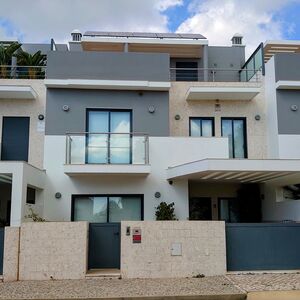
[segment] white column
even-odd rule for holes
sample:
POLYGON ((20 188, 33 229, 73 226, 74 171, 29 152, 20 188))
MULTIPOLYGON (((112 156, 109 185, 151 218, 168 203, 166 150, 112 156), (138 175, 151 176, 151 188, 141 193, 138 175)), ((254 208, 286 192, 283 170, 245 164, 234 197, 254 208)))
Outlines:
POLYGON ((26 191, 27 187, 24 180, 23 171, 23 166, 21 165, 20 167, 16 169, 13 173, 12 180, 12 184, 11 205, 11 217, 10 226, 20 226, 23 218, 26 200, 26 191))

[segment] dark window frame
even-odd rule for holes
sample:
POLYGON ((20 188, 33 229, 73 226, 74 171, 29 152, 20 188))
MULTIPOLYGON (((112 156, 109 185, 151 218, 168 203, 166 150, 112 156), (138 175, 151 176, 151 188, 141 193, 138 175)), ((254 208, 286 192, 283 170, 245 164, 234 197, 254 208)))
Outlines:
POLYGON ((88 144, 89 124, 89 112, 92 111, 99 111, 108 112, 108 141, 108 162, 103 164, 111 164, 110 159, 110 140, 111 132, 110 128, 111 124, 111 113, 114 112, 129 112, 130 114, 130 129, 129 133, 130 139, 130 151, 129 164, 132 164, 133 152, 132 153, 133 145, 132 139, 133 123, 133 111, 132 109, 128 109, 100 108, 86 108, 86 115, 85 126, 87 134, 86 135, 85 159, 85 164, 90 164, 92 163, 88 163, 88 144))
POLYGON ((234 137, 234 130, 233 121, 236 120, 240 120, 244 122, 244 126, 243 130, 244 136, 244 153, 245 159, 248 158, 248 145, 247 140, 248 142, 247 133, 247 118, 245 117, 221 117, 221 135, 223 138, 223 120, 231 120, 232 122, 232 143, 233 157, 231 158, 235 158, 235 154, 234 137))
POLYGON ((36 204, 36 189, 29 186, 27 186, 26 195, 26 204, 34 204, 32 205, 36 204), (29 197, 28 198, 31 189, 32 193, 34 190, 34 199, 33 201, 28 199, 29 197))
POLYGON ((109 198, 112 197, 138 197, 140 198, 141 208, 141 221, 145 220, 144 219, 144 194, 73 194, 71 197, 71 221, 74 221, 75 206, 75 202, 76 198, 83 197, 106 197, 107 199, 107 219, 106 223, 117 223, 115 222, 109 222, 109 198))
POLYGON ((215 135, 215 117, 190 117, 189 120, 189 136, 191 136, 191 121, 194 120, 201 120, 201 135, 198 137, 203 137, 202 134, 202 120, 211 120, 212 122, 212 137, 216 136, 215 135))

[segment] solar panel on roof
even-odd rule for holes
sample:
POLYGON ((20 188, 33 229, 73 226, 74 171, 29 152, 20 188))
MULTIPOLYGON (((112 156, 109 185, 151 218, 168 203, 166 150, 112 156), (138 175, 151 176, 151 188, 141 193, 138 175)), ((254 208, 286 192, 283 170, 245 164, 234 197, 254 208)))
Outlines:
POLYGON ((179 38, 186 39, 205 39, 204 35, 199 34, 195 34, 175 33, 161 33, 141 32, 106 32, 92 31, 88 31, 84 33, 84 36, 100 36, 121 37, 130 37, 151 38, 174 38, 181 39, 179 38))

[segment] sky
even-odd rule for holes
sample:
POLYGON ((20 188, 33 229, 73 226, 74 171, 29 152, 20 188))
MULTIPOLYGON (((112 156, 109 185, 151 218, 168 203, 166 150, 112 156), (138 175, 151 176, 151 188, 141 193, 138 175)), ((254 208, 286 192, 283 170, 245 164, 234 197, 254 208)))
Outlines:
POLYGON ((242 33, 248 56, 257 47, 259 43, 267 40, 288 39, 300 40, 300 0, 0 0, 0 41, 7 37, 16 38, 21 42, 49 42, 52 37, 57 42, 67 42, 70 38, 70 32, 74 29, 79 29, 82 33, 88 30, 97 31, 133 31, 166 32, 200 33, 209 39, 209 45, 230 45, 232 36, 236 33, 242 33))

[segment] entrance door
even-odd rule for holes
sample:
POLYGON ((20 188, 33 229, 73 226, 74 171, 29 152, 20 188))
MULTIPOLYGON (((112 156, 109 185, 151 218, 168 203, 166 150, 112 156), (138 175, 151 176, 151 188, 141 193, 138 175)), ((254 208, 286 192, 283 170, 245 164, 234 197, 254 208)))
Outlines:
POLYGON ((89 230, 89 247, 88 268, 90 269, 111 268, 120 269, 120 223, 90 223, 89 230))
POLYGON ((2 137, 1 152, 1 160, 7 160, 12 161, 10 160, 21 161, 28 161, 29 136, 29 127, 30 117, 3 117, 2 137))
POLYGON ((236 198, 219 198, 218 200, 218 204, 219 220, 222 220, 228 223, 236 223, 241 221, 240 219, 240 215, 239 200, 238 202, 236 198))
POLYGON ((143 220, 143 196, 139 195, 95 195, 91 196, 87 195, 79 196, 73 196, 72 207, 72 220, 77 221, 90 221, 89 242, 89 269, 110 268, 120 268, 120 222, 125 220, 130 221, 136 221, 143 220))
POLYGON ((195 198, 190 198, 189 201, 189 219, 192 220, 212 220, 211 198, 205 197, 199 197, 195 198))
POLYGON ((130 134, 131 130, 131 111, 101 110, 96 110, 88 110, 87 115, 87 129, 88 133, 87 140, 87 153, 86 157, 87 163, 115 164, 130 164, 132 159, 131 154, 131 138, 130 134))

